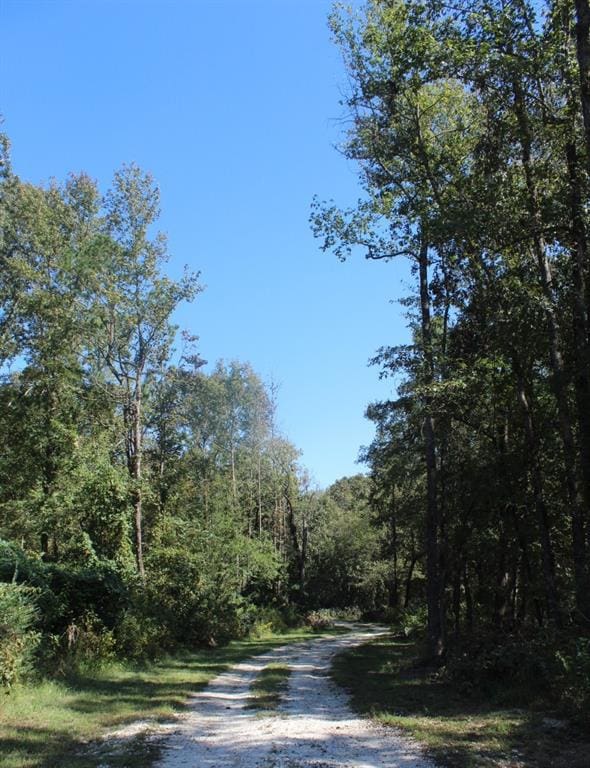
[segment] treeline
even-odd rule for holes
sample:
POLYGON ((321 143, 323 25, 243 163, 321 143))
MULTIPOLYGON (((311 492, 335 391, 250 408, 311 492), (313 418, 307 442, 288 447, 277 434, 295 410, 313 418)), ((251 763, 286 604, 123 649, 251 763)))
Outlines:
POLYGON ((84 173, 45 187, 23 182, 11 170, 8 138, 2 137, 0 192, 0 685, 9 686, 29 667, 66 671, 120 657, 138 659, 187 645, 216 643, 246 634, 257 626, 276 626, 299 619, 309 608, 373 601, 379 590, 370 579, 371 546, 346 542, 346 510, 358 509, 368 543, 378 541, 369 520, 367 478, 343 481, 326 494, 313 490, 298 462, 298 450, 281 435, 275 424, 275 387, 265 385, 247 363, 219 363, 206 370, 190 333, 178 337, 171 318, 177 306, 199 294, 198 276, 188 274, 176 281, 162 271, 167 257, 166 240, 155 231, 159 210, 158 189, 150 176, 134 166, 123 167, 105 195, 84 173))
POLYGON ((362 11, 336 11, 330 27, 347 63, 349 90, 346 102, 350 127, 342 151, 358 164, 363 197, 351 210, 316 202, 311 221, 325 248, 343 259, 360 249, 368 259, 410 258, 416 289, 405 301, 412 343, 380 349, 373 362, 400 384, 395 400, 372 404, 367 411, 378 432, 366 453, 376 486, 373 499, 389 511, 392 553, 392 604, 406 603, 403 585, 417 572, 425 578, 423 597, 427 610, 428 656, 459 663, 462 653, 469 653, 471 679, 496 675, 509 682, 524 674, 542 686, 550 676, 569 676, 578 697, 590 699, 590 590, 588 554, 590 543, 590 260, 589 256, 590 108, 590 10, 587 0, 545 2, 370 0, 362 11))

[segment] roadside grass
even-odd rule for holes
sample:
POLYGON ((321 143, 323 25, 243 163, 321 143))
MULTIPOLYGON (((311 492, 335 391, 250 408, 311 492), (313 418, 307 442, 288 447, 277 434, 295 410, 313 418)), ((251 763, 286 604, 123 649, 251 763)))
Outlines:
POLYGON ((317 633, 305 628, 253 639, 235 641, 224 647, 183 652, 143 666, 115 664, 96 671, 62 680, 47 680, 15 687, 9 695, 0 695, 0 768, 96 768, 107 765, 111 768, 146 768, 156 760, 161 750, 157 740, 151 740, 144 735, 121 740, 101 739, 104 735, 139 720, 156 723, 168 720, 185 707, 189 694, 204 687, 208 681, 238 662, 284 644, 328 636, 334 633, 317 633))
POLYGON ((419 650, 416 643, 405 638, 386 636, 340 654, 335 659, 332 671, 335 681, 351 692, 353 709, 385 725, 394 726, 405 731, 426 747, 427 753, 441 765, 450 768, 585 768, 590 765, 590 733, 582 725, 567 721, 554 712, 530 707, 526 709, 501 706, 482 693, 472 692, 468 696, 452 684, 438 679, 432 671, 415 665, 419 650))
POLYGON ((288 680, 292 671, 288 666, 276 663, 272 663, 264 667, 250 686, 250 694, 246 706, 249 709, 253 709, 260 710, 262 714, 272 714, 278 707, 288 684, 288 680))

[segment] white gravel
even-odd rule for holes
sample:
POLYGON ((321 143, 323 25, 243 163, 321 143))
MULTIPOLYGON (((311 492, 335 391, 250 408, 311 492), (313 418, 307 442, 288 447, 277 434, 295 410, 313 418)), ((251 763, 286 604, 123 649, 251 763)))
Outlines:
POLYGON ((192 695, 189 712, 176 722, 175 729, 164 742, 164 754, 158 768, 435 768, 434 764, 423 756, 419 746, 393 730, 379 727, 353 714, 349 706, 347 695, 331 681, 328 675, 331 660, 336 653, 359 644, 386 631, 382 629, 351 628, 345 635, 288 645, 239 664, 215 678, 203 691, 192 695), (292 669, 287 693, 277 715, 265 717, 245 707, 251 681, 268 663, 283 663, 292 669))

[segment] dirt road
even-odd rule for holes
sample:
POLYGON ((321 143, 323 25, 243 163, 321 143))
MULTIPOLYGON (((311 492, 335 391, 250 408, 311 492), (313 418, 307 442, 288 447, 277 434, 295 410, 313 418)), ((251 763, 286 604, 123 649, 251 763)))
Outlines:
POLYGON ((334 654, 381 634, 383 629, 352 628, 344 635, 285 646, 240 664, 217 677, 202 691, 192 697, 190 709, 164 744, 164 755, 158 768, 435 768, 422 754, 418 746, 389 729, 380 728, 351 712, 346 694, 327 677, 334 654), (278 713, 273 716, 263 716, 246 707, 250 683, 268 663, 287 664, 292 670, 288 689, 278 713))

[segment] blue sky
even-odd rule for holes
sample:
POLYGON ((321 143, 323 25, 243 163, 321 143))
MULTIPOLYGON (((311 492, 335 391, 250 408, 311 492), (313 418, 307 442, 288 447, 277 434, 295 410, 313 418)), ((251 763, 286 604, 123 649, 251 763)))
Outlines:
POLYGON ((206 289, 190 307, 183 307, 175 317, 180 326, 200 336, 200 352, 210 363, 220 358, 248 361, 264 379, 279 382, 278 419, 283 432, 303 453, 302 462, 321 486, 364 468, 355 463, 360 445, 371 442, 372 428, 362 415, 368 402, 388 396, 390 388, 366 362, 378 346, 407 341, 402 307, 390 301, 409 293, 408 264, 366 262, 360 255, 343 264, 321 251, 308 226, 312 196, 348 204, 359 195, 355 167, 333 148, 343 137, 345 110, 339 103, 347 79, 326 23, 332 3, 324 0, 66 0, 0 0, 0 112, 12 143, 13 165, 19 176, 36 183, 84 169, 106 189, 114 170, 131 160, 152 173, 160 185, 162 200, 161 229, 168 234, 171 257, 168 270, 178 276, 186 263, 201 273, 206 289))

